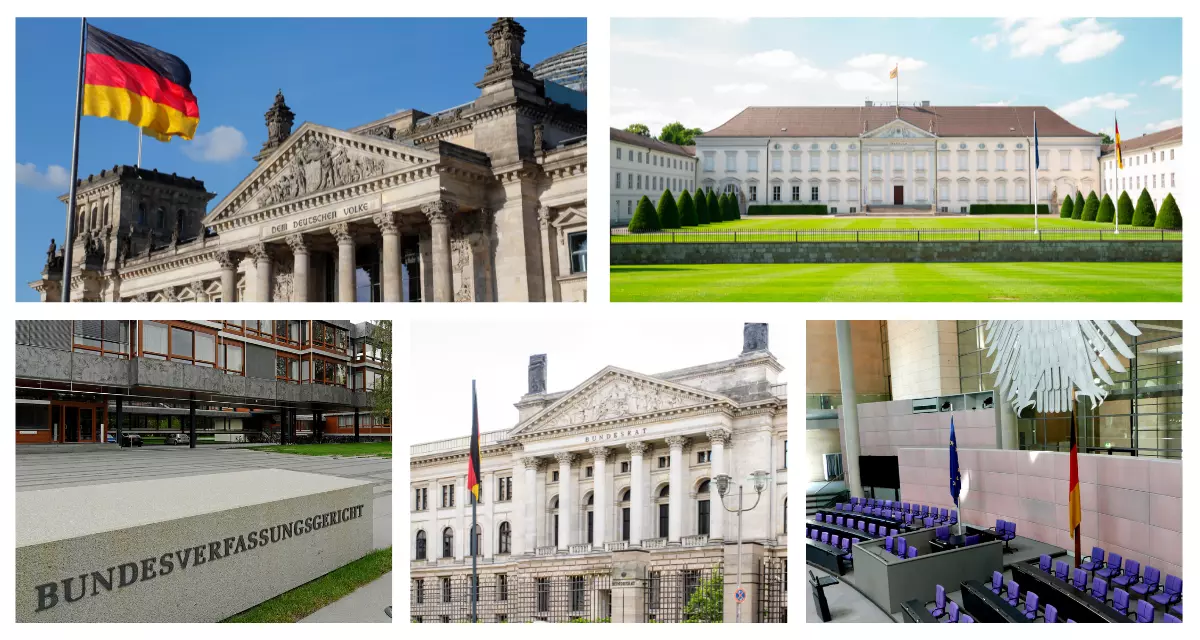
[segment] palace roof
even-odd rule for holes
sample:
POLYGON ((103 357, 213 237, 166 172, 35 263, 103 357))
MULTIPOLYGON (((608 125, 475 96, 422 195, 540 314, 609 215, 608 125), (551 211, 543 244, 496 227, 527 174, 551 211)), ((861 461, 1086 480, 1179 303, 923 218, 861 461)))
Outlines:
MULTIPOLYGON (((704 137, 856 137, 894 121, 898 115, 895 106, 860 106, 856 107, 748 107, 724 124, 706 133, 704 137)), ((1041 137, 1094 137, 1098 135, 1075 126, 1048 108, 1041 106, 911 106, 899 108, 899 118, 916 127, 942 137, 984 136, 993 137, 1029 137, 1033 135, 1033 119, 1036 111, 1038 122, 1038 132, 1041 137)))

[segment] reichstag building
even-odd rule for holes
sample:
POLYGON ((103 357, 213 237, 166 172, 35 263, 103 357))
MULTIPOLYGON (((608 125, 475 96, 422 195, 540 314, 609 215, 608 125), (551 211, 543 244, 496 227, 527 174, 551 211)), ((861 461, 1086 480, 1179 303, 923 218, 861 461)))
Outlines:
POLYGON ((71 301, 388 301, 581 301, 586 298, 587 258, 587 156, 585 95, 537 77, 521 56, 526 29, 510 18, 499 18, 486 33, 493 60, 483 71, 476 100, 431 114, 410 109, 344 131, 306 121, 293 131, 294 114, 281 91, 265 114, 267 132, 255 170, 208 210, 214 197, 199 180, 121 165, 80 179, 70 283, 63 283, 63 249, 51 243, 41 278, 31 283, 45 301, 59 300, 63 286, 69 286, 71 301))

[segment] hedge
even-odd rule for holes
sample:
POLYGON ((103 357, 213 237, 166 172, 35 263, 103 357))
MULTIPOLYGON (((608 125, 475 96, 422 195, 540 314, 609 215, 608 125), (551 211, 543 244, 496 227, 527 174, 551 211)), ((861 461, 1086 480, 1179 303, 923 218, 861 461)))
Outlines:
POLYGON ((1099 200, 1094 191, 1091 191, 1084 205, 1082 213, 1081 220, 1086 221, 1095 221, 1100 205, 1099 200))
POLYGON ((689 192, 685 189, 683 190, 677 203, 680 217, 680 224, 684 227, 694 227, 699 225, 694 203, 689 192))
POLYGON ((707 224, 710 222, 707 196, 703 190, 698 188, 696 189, 693 201, 696 213, 697 222, 700 224, 707 224))
POLYGON ((1073 202, 1071 197, 1069 194, 1065 197, 1060 209, 1060 218, 1072 218, 1073 202))
POLYGON ((1155 221, 1155 228, 1162 229, 1182 229, 1182 223, 1181 212, 1172 194, 1169 192, 1163 201, 1155 221))
POLYGON ((666 188, 660 198, 657 209, 660 224, 662 229, 676 229, 681 227, 679 212, 674 198, 670 190, 666 188))
POLYGON ((789 204, 787 205, 749 205, 747 215, 828 215, 828 206, 823 204, 789 204))
POLYGON ((661 226, 658 215, 648 197, 644 196, 639 201, 633 217, 630 221, 628 228, 630 232, 644 232, 657 231, 661 230, 661 226))
POLYGON ((1153 202, 1147 191, 1144 187, 1138 199, 1131 224, 1136 227, 1154 227, 1156 215, 1153 202))
POLYGON ((1096 222, 1107 223, 1113 222, 1115 211, 1115 206, 1109 194, 1106 194, 1102 200, 1096 218, 1096 222))
MULTIPOLYGON (((1033 204, 971 204, 969 210, 970 215, 1024 214, 1033 215, 1033 204)), ((1049 215, 1049 204, 1037 204, 1037 210, 1039 215, 1049 215)))
POLYGON ((1123 190, 1117 201, 1118 225, 1131 225, 1133 216, 1133 206, 1132 201, 1127 192, 1123 190))

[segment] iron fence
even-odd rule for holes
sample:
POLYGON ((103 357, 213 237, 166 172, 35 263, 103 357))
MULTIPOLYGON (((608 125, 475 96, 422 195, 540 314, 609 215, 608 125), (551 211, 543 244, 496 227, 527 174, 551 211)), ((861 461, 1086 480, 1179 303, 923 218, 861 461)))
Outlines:
POLYGON ((787 623, 787 587, 787 558, 764 558, 762 562, 760 582, 761 621, 771 623, 787 623))
MULTIPOLYGON (((547 622, 557 623, 578 622, 610 622, 612 614, 610 575, 511 576, 501 573, 480 576, 475 603, 478 622, 506 623, 547 622)), ((471 623, 471 577, 467 575, 411 578, 410 616, 413 623, 471 623)))
POLYGON ((693 622, 723 622, 723 573, 720 564, 713 568, 702 569, 654 570, 648 572, 644 595, 646 621, 662 623, 693 622))
POLYGON ((1078 242, 1082 241, 1123 242, 1143 241, 1158 242, 1182 242, 1182 230, 1123 229, 1118 232, 1111 229, 1046 229, 1035 232, 1031 229, 884 229, 850 230, 818 229, 800 230, 668 231, 630 233, 625 229, 614 229, 610 235, 611 242, 621 244, 743 243, 788 243, 945 242, 1078 242))

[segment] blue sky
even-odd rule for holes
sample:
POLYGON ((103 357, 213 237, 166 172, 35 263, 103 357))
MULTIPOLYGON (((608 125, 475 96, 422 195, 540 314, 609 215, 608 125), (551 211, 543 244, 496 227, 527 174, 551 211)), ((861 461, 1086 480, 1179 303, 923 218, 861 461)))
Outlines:
MULTIPOLYGON (((410 107, 430 113, 471 101, 478 96, 477 82, 492 59, 485 32, 494 19, 100 19, 93 20, 95 26, 176 54, 190 66, 201 115, 196 141, 164 144, 147 137, 143 143, 143 167, 200 178, 217 202, 250 172, 266 133, 263 117, 278 89, 282 89, 299 125, 306 121, 341 128, 353 127, 410 107)), ((68 187, 80 23, 74 19, 18 19, 16 27, 16 111, 17 213, 16 288, 18 300, 36 300, 37 294, 26 285, 39 277, 49 239, 63 237, 65 206, 56 199, 68 187)), ((137 154, 136 128, 115 120, 87 117, 82 120, 79 171, 81 178, 117 164, 135 164, 137 154)), ((522 57, 531 64, 586 41, 586 20, 516 18, 527 30, 522 57)))
POLYGON ((1178 19, 1131 19, 1087 18, 1015 20, 949 18, 945 19, 811 19, 696 20, 620 19, 612 20, 612 98, 609 123, 620 128, 634 121, 647 124, 656 135, 664 124, 678 119, 688 127, 715 128, 747 106, 826 105, 861 105, 864 99, 895 101, 895 83, 887 78, 890 68, 899 63, 900 102, 930 101, 935 105, 1011 104, 1048 106, 1087 130, 1111 132, 1113 112, 1117 111, 1125 138, 1180 124, 1182 116, 1182 21, 1178 19))

